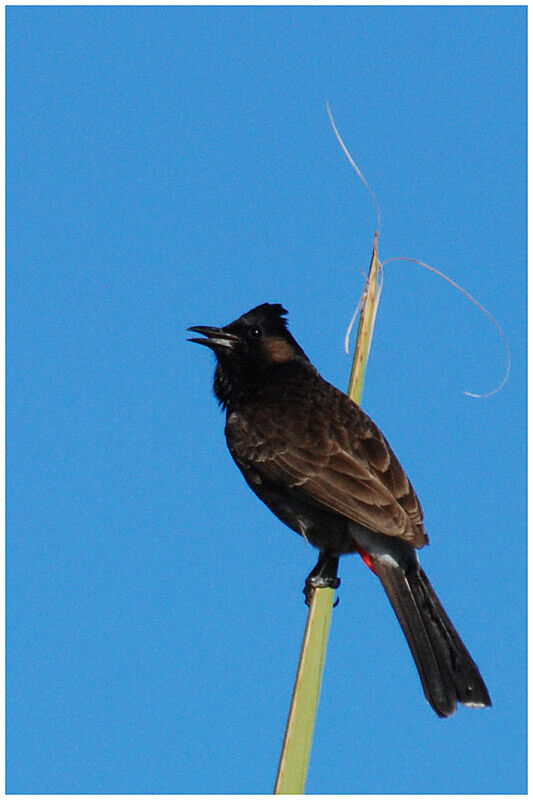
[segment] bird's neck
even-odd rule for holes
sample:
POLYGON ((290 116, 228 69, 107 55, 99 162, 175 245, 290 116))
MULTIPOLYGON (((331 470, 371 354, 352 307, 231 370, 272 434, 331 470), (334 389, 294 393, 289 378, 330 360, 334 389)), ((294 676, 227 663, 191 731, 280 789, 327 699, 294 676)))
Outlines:
POLYGON ((229 411, 248 403, 267 402, 271 395, 279 397, 279 392, 296 392, 301 384, 312 374, 317 374, 315 369, 307 359, 296 358, 289 362, 260 368, 255 365, 244 366, 235 364, 225 365, 219 362, 215 371, 214 386, 214 392, 221 406, 229 411))

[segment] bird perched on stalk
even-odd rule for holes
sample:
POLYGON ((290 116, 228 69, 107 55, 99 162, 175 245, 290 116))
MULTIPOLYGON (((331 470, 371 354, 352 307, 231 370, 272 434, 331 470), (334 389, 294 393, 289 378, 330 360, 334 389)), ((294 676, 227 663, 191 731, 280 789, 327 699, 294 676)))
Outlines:
POLYGON ((415 551, 428 543, 420 502, 407 476, 383 434, 365 412, 346 395, 323 379, 288 330, 285 310, 280 304, 262 304, 224 327, 194 326, 188 329, 203 336, 189 340, 209 347, 217 357, 213 392, 226 413, 225 435, 230 452, 250 488, 280 519, 319 550, 318 563, 307 578, 304 590, 308 601, 316 587, 338 587, 337 564, 341 555, 357 552, 382 583, 403 630, 418 669, 425 696, 440 718, 454 714, 458 702, 471 707, 491 707, 489 694, 478 669, 446 613, 419 562, 415 551))

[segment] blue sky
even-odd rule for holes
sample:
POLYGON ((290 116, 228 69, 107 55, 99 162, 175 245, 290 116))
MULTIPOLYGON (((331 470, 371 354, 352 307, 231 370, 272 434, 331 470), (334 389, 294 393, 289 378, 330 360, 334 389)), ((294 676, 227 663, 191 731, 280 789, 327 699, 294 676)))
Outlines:
POLYGON ((512 377, 499 395, 476 401, 460 391, 490 392, 505 372, 505 351, 495 329, 471 303, 434 276, 411 264, 388 265, 363 404, 393 445, 421 497, 432 544, 421 555, 423 566, 482 670, 495 707, 439 721, 425 701, 410 654, 378 580, 354 557, 343 560, 308 785, 309 793, 514 793, 525 792, 525 8, 519 7, 9 7, 7 13, 8 482, 7 487, 8 793, 271 793, 306 615, 301 588, 316 555, 249 492, 225 448, 222 418, 211 392, 213 357, 185 340, 191 324, 224 324, 261 302, 281 302, 289 309, 291 329, 326 379, 345 389, 351 365, 342 343, 369 261, 376 216, 372 201, 341 152, 326 115, 328 99, 342 135, 381 201, 381 255, 421 258, 456 279, 494 314, 506 331, 512 351, 512 377))

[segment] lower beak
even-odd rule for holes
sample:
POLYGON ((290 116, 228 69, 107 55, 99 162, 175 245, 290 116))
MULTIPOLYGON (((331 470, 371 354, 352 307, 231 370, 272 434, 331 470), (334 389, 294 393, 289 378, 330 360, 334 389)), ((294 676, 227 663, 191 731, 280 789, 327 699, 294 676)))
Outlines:
POLYGON ((188 328, 188 331, 199 333, 206 337, 205 339, 199 338, 189 338, 188 341, 204 345, 214 350, 221 349, 231 349, 239 338, 221 328, 205 326, 193 326, 188 328))

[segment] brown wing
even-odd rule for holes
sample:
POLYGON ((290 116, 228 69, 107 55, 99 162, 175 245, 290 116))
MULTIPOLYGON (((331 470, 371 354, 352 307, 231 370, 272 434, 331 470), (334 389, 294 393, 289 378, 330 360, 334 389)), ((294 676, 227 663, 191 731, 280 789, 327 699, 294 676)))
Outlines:
POLYGON ((299 405, 286 415, 283 409, 256 408, 249 420, 239 419, 239 425, 232 425, 231 414, 227 423, 231 448, 238 461, 251 467, 261 476, 298 490, 299 494, 375 531, 404 539, 416 547, 422 547, 428 540, 423 524, 423 511, 411 483, 385 438, 366 414, 343 394, 327 384, 328 388, 327 417, 310 401, 299 405), (268 429, 268 437, 262 434, 263 427, 268 429))

